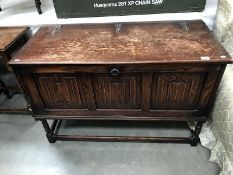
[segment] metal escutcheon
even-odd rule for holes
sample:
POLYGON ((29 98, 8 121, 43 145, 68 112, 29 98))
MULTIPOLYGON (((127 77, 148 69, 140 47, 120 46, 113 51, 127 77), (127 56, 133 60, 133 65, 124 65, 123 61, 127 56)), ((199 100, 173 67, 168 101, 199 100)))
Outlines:
POLYGON ((119 71, 117 68, 113 68, 110 72, 113 76, 118 76, 120 72, 119 71))

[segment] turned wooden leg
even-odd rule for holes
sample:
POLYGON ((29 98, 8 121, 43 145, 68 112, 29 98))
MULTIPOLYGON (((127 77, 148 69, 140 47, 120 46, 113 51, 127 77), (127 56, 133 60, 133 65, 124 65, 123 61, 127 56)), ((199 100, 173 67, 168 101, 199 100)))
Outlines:
POLYGON ((11 98, 11 96, 9 90, 8 90, 6 85, 0 78, 0 92, 2 92, 8 97, 6 98, 11 98))
POLYGON ((200 133, 203 125, 203 122, 202 121, 198 121, 196 125, 194 130, 192 132, 192 138, 190 142, 190 145, 193 146, 197 146, 197 145, 199 142, 200 141, 199 136, 200 133))
POLYGON ((198 137, 199 137, 199 135, 201 131, 203 124, 203 122, 198 121, 194 131, 195 136, 198 137))
POLYGON ((42 14, 41 5, 41 4, 40 0, 35 0, 36 7, 38 11, 39 14, 42 14))
POLYGON ((40 120, 42 121, 42 124, 46 132, 46 136, 49 142, 51 143, 55 143, 56 140, 52 137, 53 133, 51 129, 50 128, 49 124, 48 123, 45 119, 40 120))

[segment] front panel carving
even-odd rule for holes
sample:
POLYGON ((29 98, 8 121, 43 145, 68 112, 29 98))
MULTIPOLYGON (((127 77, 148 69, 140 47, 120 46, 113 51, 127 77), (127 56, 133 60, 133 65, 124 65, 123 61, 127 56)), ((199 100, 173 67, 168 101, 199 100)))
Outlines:
POLYGON ((205 73, 154 73, 152 84, 151 109, 168 109, 172 110, 191 109, 197 109, 199 98, 200 100, 201 91, 204 83, 205 77, 205 73))
POLYGON ((93 86, 96 104, 96 107, 102 109, 136 109, 140 108, 140 104, 141 74, 122 74, 119 76, 114 77, 108 74, 95 74, 97 75, 93 75, 93 86))
POLYGON ((43 102, 46 108, 56 109, 63 108, 71 109, 72 108, 76 109, 77 108, 85 108, 87 107, 86 102, 82 88, 80 78, 74 75, 67 75, 57 74, 59 75, 51 74, 36 74, 33 76, 39 92, 43 102))

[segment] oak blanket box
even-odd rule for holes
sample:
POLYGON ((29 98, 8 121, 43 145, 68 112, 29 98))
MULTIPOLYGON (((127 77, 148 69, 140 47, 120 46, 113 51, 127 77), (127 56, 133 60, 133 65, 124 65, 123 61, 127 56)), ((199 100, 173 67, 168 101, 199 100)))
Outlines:
POLYGON ((125 141, 164 142, 189 143, 195 146, 199 140, 199 135, 202 125, 209 113, 217 89, 227 64, 233 61, 222 46, 217 42, 205 24, 201 21, 178 22, 148 23, 140 23, 81 25, 70 25, 41 27, 35 35, 9 63, 13 68, 23 91, 31 107, 34 119, 42 121, 49 142, 53 143, 57 140, 125 141), (196 128, 192 130, 190 137, 153 137, 131 136, 108 136, 76 135, 59 135, 57 131, 62 120, 109 120, 113 122, 117 120, 156 121, 170 121, 174 122, 185 121, 196 121, 196 128), (54 120, 52 126, 48 124, 47 120, 54 120))

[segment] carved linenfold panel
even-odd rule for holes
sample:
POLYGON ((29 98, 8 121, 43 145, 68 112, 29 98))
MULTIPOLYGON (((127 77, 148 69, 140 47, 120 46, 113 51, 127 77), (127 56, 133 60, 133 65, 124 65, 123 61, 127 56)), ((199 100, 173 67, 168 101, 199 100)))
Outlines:
POLYGON ((77 81, 77 77, 62 77, 60 78, 61 86, 60 84, 61 91, 63 95, 63 97, 65 100, 67 104, 76 104, 80 105, 82 104, 82 100, 80 92, 80 88, 77 81))
POLYGON ((184 73, 186 74, 178 73, 155 73, 153 77, 152 86, 152 90, 151 105, 152 109, 172 109, 176 110, 183 109, 196 109, 198 104, 199 99, 201 94, 201 90, 203 86, 205 78, 205 73, 184 73))
POLYGON ((140 108, 140 91, 141 75, 139 74, 126 74, 115 77, 112 76, 107 74, 100 74, 98 75, 94 75, 93 78, 93 86, 96 103, 96 107, 98 108, 105 109, 136 109, 140 108))
POLYGON ((70 75, 65 75, 45 74, 36 74, 38 75, 34 75, 34 78, 40 94, 46 108, 50 108, 54 109, 59 108, 86 108, 86 100, 83 96, 82 90, 81 83, 80 79, 76 76, 70 75))

